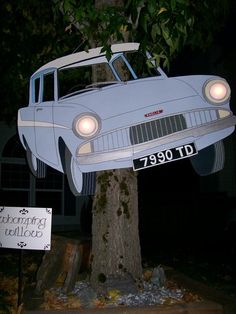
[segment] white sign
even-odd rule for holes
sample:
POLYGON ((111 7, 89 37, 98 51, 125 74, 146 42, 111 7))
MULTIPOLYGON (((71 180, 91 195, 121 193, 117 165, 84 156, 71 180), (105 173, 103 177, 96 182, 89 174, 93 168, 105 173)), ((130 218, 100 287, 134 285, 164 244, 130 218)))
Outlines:
POLYGON ((8 207, 0 206, 0 247, 20 249, 46 250, 50 250, 51 242, 51 231, 52 209, 50 208, 21 207, 8 207))

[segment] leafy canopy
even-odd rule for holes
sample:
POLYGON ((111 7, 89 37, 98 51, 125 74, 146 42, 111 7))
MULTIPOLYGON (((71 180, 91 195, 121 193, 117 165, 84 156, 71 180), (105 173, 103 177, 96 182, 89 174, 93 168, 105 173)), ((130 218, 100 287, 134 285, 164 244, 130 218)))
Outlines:
POLYGON ((0 90, 1 108, 1 119, 10 122, 16 118, 16 112, 19 107, 27 105, 28 97, 28 86, 29 78, 35 70, 46 62, 63 54, 70 52, 74 44, 75 40, 78 40, 76 34, 68 34, 65 30, 66 26, 62 14, 55 14, 53 1, 43 0, 39 1, 31 0, 9 0, 7 1, 0 1, 0 34, 1 38, 0 57, 0 68, 1 86, 0 90))
POLYGON ((228 10, 228 0, 207 0, 203 1, 181 0, 130 0, 124 1, 123 5, 114 6, 110 5, 104 5, 99 10, 95 6, 93 0, 56 0, 57 7, 62 11, 70 29, 74 26, 80 33, 83 42, 89 46, 90 42, 96 43, 103 46, 105 50, 109 52, 109 42, 111 38, 117 41, 123 41, 126 35, 130 41, 136 41, 141 43, 142 47, 151 51, 159 63, 168 68, 171 61, 185 45, 196 46, 205 49, 211 44, 215 33, 224 23, 224 19, 228 10))
POLYGON ((148 49, 162 66, 168 68, 171 61, 185 45, 206 49, 212 42, 214 34, 223 25, 230 0, 204 0, 200 1, 184 0, 127 0, 121 5, 114 6, 108 5, 98 9, 92 0, 54 0, 50 1, 44 0, 39 1, 31 0, 9 0, 0 2, 0 28, 1 42, 0 57, 1 63, 0 67, 1 83, 0 96, 2 101, 1 114, 1 119, 10 121, 16 117, 17 108, 26 105, 28 93, 28 83, 30 75, 40 66, 46 62, 55 58, 74 51, 75 49, 82 50, 90 47, 92 42, 103 46, 108 55, 110 50, 109 42, 111 38, 117 41, 123 41, 125 36, 127 40, 140 42, 143 49, 148 49))

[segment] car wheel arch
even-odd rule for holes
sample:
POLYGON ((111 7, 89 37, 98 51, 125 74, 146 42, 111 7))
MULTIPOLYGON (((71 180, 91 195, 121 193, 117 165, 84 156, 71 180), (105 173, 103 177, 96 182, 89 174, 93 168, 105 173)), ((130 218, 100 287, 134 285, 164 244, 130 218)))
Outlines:
POLYGON ((207 147, 202 150, 196 155, 190 158, 191 163, 195 171, 198 175, 203 176, 209 175, 217 172, 223 169, 225 162, 225 152, 223 140, 221 140, 207 147))
POLYGON ((67 177, 70 188, 72 192, 75 196, 86 195, 92 195, 95 193, 96 181, 96 172, 82 173, 81 171, 81 181, 83 182, 81 191, 78 191, 76 181, 78 180, 73 179, 73 176, 69 165, 70 163, 70 158, 72 158, 71 153, 69 149, 62 138, 59 138, 58 144, 61 163, 63 170, 67 177))
POLYGON ((27 143, 27 142, 24 135, 22 135, 22 142, 24 143, 22 143, 26 149, 27 145, 26 147, 27 143))
POLYGON ((47 165, 42 161, 35 156, 29 146, 24 136, 23 138, 24 143, 26 150, 26 159, 31 172, 36 178, 45 178, 46 176, 46 169, 47 165))
POLYGON ((62 168, 64 173, 66 173, 66 165, 65 154, 67 146, 66 145, 64 141, 60 136, 58 142, 59 155, 62 168))

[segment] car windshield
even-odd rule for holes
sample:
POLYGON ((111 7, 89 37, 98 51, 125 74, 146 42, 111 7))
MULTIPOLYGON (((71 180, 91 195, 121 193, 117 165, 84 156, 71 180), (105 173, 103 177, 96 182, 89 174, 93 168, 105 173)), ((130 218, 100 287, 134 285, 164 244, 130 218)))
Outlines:
POLYGON ((88 91, 97 87, 98 86, 102 86, 101 82, 105 85, 115 83, 117 82, 117 80, 112 72, 112 71, 107 63, 100 63, 94 64, 89 65, 63 68, 58 71, 58 87, 59 98, 63 98, 71 96, 80 93, 88 91))
MULTIPOLYGON (((122 71, 126 74, 121 74, 124 78, 124 80, 129 80, 141 78, 151 77, 161 75, 158 71, 154 61, 152 63, 147 57, 147 56, 139 51, 134 51, 136 52, 128 52, 123 54, 124 58, 127 60, 131 68, 132 69, 128 71, 124 69, 128 67, 124 65, 124 61, 120 60, 122 59, 121 57, 114 61, 113 63, 116 68, 116 64, 121 63, 123 62, 122 71), (126 76, 125 78, 124 75, 126 76)), ((119 65, 119 68, 121 68, 121 65, 119 65)))
POLYGON ((97 88, 101 88, 110 84, 120 83, 141 78, 151 77, 160 75, 154 63, 147 59, 146 55, 139 52, 129 52, 125 53, 120 53, 114 56, 110 62, 112 66, 110 67, 109 63, 103 62, 92 63, 88 65, 77 64, 75 65, 69 65, 65 68, 61 68, 58 72, 58 92, 59 98, 65 98, 97 88))

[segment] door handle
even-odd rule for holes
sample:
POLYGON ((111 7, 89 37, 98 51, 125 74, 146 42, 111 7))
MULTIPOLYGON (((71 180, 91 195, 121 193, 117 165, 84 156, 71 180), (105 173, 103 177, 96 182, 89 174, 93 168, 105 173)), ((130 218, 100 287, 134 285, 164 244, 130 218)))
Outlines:
POLYGON ((42 108, 38 108, 37 107, 36 112, 41 111, 44 109, 42 108))

